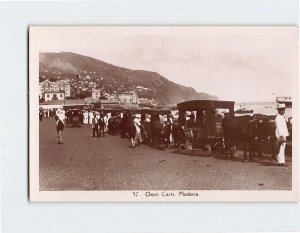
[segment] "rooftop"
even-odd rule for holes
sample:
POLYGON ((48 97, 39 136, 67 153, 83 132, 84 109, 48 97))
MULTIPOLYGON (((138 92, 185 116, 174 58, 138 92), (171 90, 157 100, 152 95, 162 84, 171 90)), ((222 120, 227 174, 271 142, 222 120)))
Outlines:
POLYGON ((63 100, 57 100, 47 101, 39 104, 46 105, 71 105, 82 104, 86 104, 85 99, 67 99, 63 100))

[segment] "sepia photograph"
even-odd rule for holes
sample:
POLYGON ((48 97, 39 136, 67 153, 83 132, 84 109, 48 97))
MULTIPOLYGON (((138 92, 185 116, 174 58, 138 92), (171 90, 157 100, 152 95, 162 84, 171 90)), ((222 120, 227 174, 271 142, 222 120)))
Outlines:
POLYGON ((29 168, 30 184, 30 200, 35 201, 227 201, 297 201, 299 197, 298 98, 299 87, 298 72, 298 27, 291 26, 55 26, 30 26, 29 31, 29 86, 30 164, 29 168))

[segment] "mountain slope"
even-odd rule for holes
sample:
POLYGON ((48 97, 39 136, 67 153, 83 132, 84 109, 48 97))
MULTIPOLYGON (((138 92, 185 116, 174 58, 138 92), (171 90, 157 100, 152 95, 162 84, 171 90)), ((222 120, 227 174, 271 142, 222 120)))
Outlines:
POLYGON ((158 100, 162 104, 176 104, 184 101, 198 99, 217 99, 217 96, 211 96, 205 93, 197 93, 193 88, 180 85, 168 80, 157 73, 148 71, 127 69, 115 66, 93 58, 69 52, 64 52, 60 53, 40 53, 40 76, 44 75, 48 78, 59 74, 62 77, 75 77, 75 75, 79 73, 83 76, 88 75, 92 81, 109 87, 111 91, 132 90, 137 86, 141 86, 150 90, 152 90, 147 94, 139 94, 139 96, 151 98, 152 97, 158 100), (99 81, 100 77, 103 81, 99 81))

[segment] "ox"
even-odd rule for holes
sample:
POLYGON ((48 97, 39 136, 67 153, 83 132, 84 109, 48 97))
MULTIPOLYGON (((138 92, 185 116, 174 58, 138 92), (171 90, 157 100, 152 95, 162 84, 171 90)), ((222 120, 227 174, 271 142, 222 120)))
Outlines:
MULTIPOLYGON (((257 114, 253 116, 242 116, 231 118, 233 117, 225 117, 222 123, 223 131, 223 135, 225 143, 225 147, 227 152, 231 150, 233 147, 240 146, 244 153, 243 161, 247 160, 252 161, 254 158, 255 154, 260 158, 262 154, 261 151, 261 144, 269 144, 271 147, 271 152, 274 158, 276 153, 275 144, 276 139, 275 136, 275 126, 272 122, 273 116, 266 116, 257 114), (247 155, 247 151, 249 151, 249 158, 247 155)), ((227 153, 230 159, 233 155, 233 153, 227 153)))

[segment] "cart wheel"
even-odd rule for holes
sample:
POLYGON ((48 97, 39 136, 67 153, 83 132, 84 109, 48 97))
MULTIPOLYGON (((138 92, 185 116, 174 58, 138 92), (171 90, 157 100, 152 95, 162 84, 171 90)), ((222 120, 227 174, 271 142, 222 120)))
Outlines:
POLYGON ((182 143, 178 145, 180 146, 178 147, 179 149, 179 151, 186 151, 186 149, 187 149, 185 144, 182 143))
POLYGON ((230 156, 231 158, 234 157, 234 153, 235 154, 237 150, 236 151, 236 146, 234 146, 230 148, 230 156))
POLYGON ((212 150, 210 145, 206 144, 204 147, 204 149, 208 156, 209 155, 210 155, 212 150))

